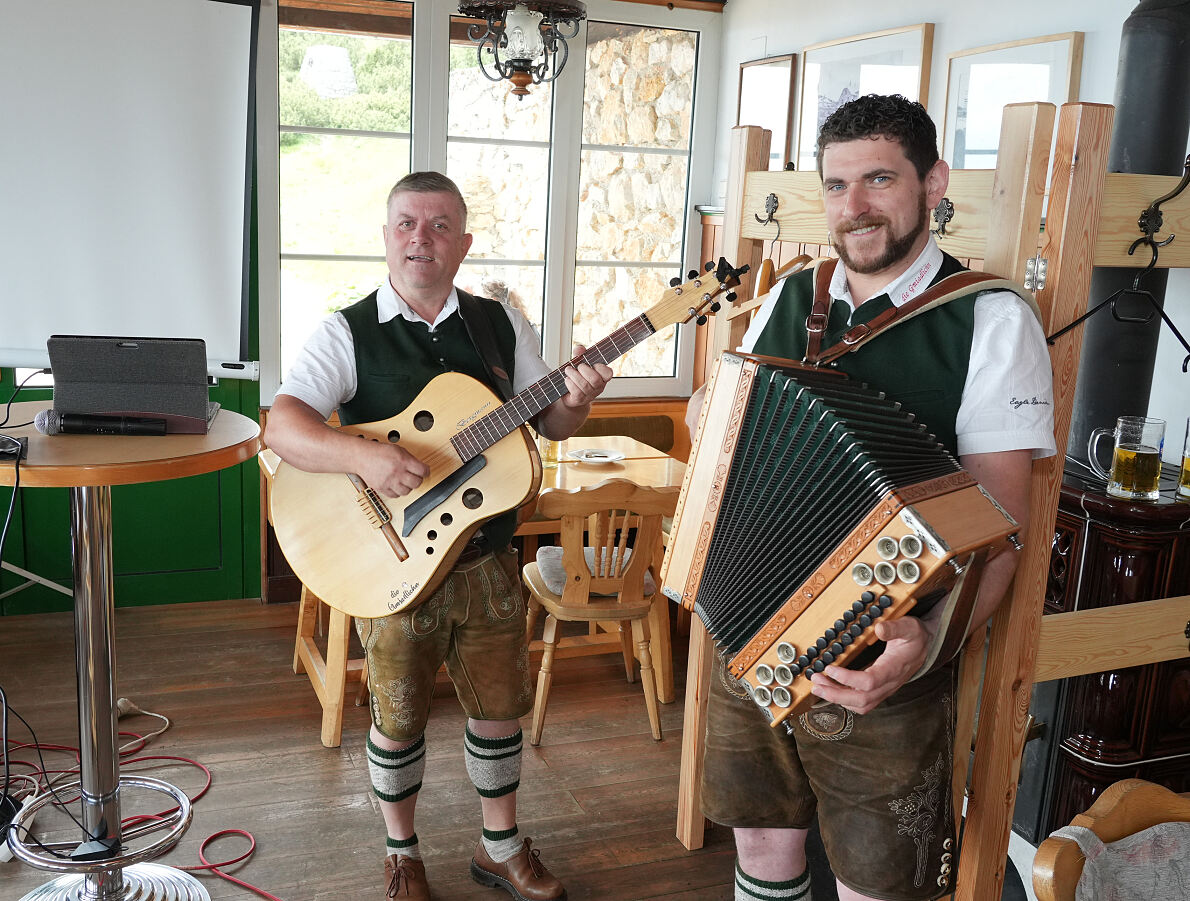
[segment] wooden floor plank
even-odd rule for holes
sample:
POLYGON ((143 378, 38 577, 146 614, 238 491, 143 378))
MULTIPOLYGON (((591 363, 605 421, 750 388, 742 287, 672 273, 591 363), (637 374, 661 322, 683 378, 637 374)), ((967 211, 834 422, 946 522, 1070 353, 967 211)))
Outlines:
MULTIPOLYGON (((258 841, 255 856, 232 872, 287 901, 354 901, 382 897, 383 824, 369 786, 363 742, 369 725, 367 710, 346 705, 341 748, 325 749, 319 741, 320 709, 306 677, 291 672, 297 604, 263 606, 254 601, 226 601, 116 610, 117 695, 171 718, 173 726, 142 753, 196 759, 212 770, 212 788, 194 807, 194 822, 178 846, 161 861, 173 866, 196 865, 199 843, 221 829, 246 829, 258 841)), ((615 655, 558 660, 541 746, 524 748, 519 824, 567 886, 570 901, 697 901, 731 898, 734 854, 728 830, 710 830, 704 849, 688 853, 674 837, 682 710, 682 661, 677 661, 678 702, 661 708, 665 741, 652 741, 640 684, 625 682, 622 659, 615 655)), ((449 685, 439 685, 427 734, 427 767, 418 809, 418 833, 434 895, 441 901, 502 901, 508 894, 474 884, 467 869, 480 831, 478 796, 466 775, 462 743, 465 719, 449 685)), ((0 681, 12 708, 24 715, 45 743, 78 744, 72 615, 53 613, 0 618, 0 681)), ((0 898, 14 900, 50 880, 51 876, 11 862, 0 865, 0 898)), ((182 765, 129 764, 124 768, 167 780, 193 793, 202 785, 202 773, 182 765)), ((255 896, 229 882, 201 875, 213 901, 238 901, 255 896)), ((78 832, 61 814, 46 812, 38 821, 39 831, 69 839, 78 832)), ((120 730, 145 734, 160 725, 153 717, 135 716, 120 720, 120 730)), ((160 797, 124 795, 124 812, 160 808, 160 797)), ((208 851, 212 859, 239 856, 242 840, 227 838, 208 851)), ((12 720, 10 736, 25 740, 24 727, 12 720)), ((50 766, 68 765, 61 753, 47 760, 50 766)))

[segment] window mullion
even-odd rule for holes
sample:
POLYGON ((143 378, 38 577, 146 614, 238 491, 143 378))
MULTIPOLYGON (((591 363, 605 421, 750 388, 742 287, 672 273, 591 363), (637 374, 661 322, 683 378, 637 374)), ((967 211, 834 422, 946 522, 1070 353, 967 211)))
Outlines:
POLYGON ((447 114, 449 75, 449 43, 451 10, 449 5, 427 0, 417 0, 414 5, 412 70, 414 89, 411 116, 413 137, 411 163, 411 171, 435 170, 446 172, 447 114))
POLYGON ((545 312, 543 326, 543 350, 547 361, 557 366, 571 357, 575 259, 577 250, 578 198, 584 104, 585 50, 587 31, 584 21, 577 35, 568 41, 570 54, 565 70, 553 84, 552 147, 550 152, 545 285, 545 312))

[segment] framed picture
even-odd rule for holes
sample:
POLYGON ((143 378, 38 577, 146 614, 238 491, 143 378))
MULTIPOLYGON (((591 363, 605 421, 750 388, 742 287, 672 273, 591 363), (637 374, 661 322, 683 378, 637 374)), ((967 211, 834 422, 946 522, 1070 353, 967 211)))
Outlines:
POLYGON ((1057 105, 1077 99, 1082 65, 1083 32, 1069 32, 975 48, 950 54, 948 61, 943 157, 955 169, 992 169, 996 164, 1003 107, 1008 103, 1047 101, 1057 105))
POLYGON ((736 125, 757 125, 772 132, 768 169, 781 171, 792 158, 794 91, 796 75, 796 54, 788 54, 741 63, 740 70, 736 125))
POLYGON ((803 50, 799 111, 797 168, 802 171, 816 168, 815 145, 819 129, 827 117, 845 102, 867 93, 901 94, 912 100, 923 100, 928 94, 934 24, 925 23, 916 25, 859 35, 808 46, 803 50))

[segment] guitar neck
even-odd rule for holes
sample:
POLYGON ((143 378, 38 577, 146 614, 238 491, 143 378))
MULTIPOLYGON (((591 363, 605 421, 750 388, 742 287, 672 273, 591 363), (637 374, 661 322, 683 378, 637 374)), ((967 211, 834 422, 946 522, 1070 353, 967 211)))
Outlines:
POLYGON ((469 461, 528 421, 568 392, 562 370, 582 362, 608 364, 654 334, 655 330, 646 315, 642 314, 592 346, 583 353, 531 385, 490 413, 484 416, 452 437, 451 442, 463 462, 469 461))

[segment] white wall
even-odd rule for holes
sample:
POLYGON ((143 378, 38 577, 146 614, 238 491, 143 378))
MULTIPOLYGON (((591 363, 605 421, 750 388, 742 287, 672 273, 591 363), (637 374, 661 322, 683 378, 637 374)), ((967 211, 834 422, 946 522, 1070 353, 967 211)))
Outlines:
MULTIPOLYGON (((725 187, 730 129, 735 120, 739 64, 749 60, 800 51, 808 45, 868 32, 926 22, 935 24, 929 95, 926 104, 941 132, 945 105, 947 57, 950 53, 985 45, 1068 31, 1084 32, 1084 52, 1079 100, 1108 103, 1114 102, 1121 28, 1136 5, 1135 0, 1002 0, 976 3, 971 0, 904 0, 896 5, 878 0, 842 0, 821 4, 797 0, 731 0, 724 9, 719 112, 714 180, 716 196, 706 199, 710 205, 722 205, 725 187)), ((1162 329, 1148 414, 1168 420, 1165 459, 1173 461, 1179 457, 1186 420, 1190 413, 1190 374, 1181 372, 1183 349, 1168 329, 1162 329)), ((1171 274, 1165 304, 1167 314, 1190 341, 1190 272, 1180 270, 1171 274)))

